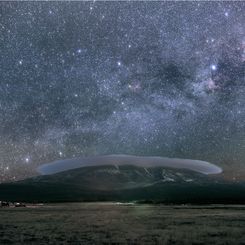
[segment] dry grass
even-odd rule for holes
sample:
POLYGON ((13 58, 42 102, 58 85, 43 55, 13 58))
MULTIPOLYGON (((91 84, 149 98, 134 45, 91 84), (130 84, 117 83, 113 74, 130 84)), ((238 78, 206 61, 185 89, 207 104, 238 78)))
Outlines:
POLYGON ((70 203, 68 204, 61 204, 45 205, 41 207, 13 208, 4 208, 0 209, 0 244, 182 244, 245 244, 245 206, 201 206, 197 207, 191 206, 138 205, 118 205, 111 203, 70 203))

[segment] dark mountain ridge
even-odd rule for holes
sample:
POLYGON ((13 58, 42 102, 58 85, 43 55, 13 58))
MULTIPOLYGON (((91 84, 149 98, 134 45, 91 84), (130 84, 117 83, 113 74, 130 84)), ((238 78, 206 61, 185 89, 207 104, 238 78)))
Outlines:
POLYGON ((84 167, 65 171, 50 175, 43 175, 16 182, 0 184, 0 200, 32 202, 59 202, 82 201, 131 201, 161 203, 191 203, 195 204, 202 203, 245 203, 245 183, 233 183, 224 181, 217 175, 211 176, 184 169, 176 169, 158 166, 156 167, 143 167, 132 165, 115 166, 113 165, 102 165, 98 166, 84 167))

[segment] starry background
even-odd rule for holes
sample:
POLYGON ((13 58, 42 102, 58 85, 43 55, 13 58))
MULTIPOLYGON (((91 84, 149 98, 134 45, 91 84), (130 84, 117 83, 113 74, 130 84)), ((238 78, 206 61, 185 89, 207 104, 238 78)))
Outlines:
POLYGON ((129 154, 151 156, 155 155, 162 156, 206 160, 223 167, 227 177, 234 179, 245 179, 245 14, 245 2, 0 2, 0 182, 19 179, 34 175, 37 165, 55 160, 75 157, 108 154, 129 154))

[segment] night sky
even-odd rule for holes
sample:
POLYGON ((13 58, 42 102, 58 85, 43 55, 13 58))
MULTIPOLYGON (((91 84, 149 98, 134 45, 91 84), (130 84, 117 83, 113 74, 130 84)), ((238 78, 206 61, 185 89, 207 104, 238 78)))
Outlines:
POLYGON ((24 178, 35 174, 35 168, 41 164, 55 160, 75 157, 111 154, 125 154, 187 158, 208 161, 224 168, 226 175, 232 178, 245 179, 245 10, 245 2, 7 2, 0 2, 0 182, 24 178))

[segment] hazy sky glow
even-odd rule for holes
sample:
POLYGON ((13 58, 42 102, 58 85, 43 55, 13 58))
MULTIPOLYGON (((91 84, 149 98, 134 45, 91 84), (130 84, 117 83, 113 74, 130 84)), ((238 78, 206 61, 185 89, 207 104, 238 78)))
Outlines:
POLYGON ((198 159, 214 163, 235 172, 233 177, 245 170, 245 2, 96 2, 0 2, 0 10, 0 181, 22 178, 34 174, 34 169, 40 164, 60 159, 84 156, 111 154, 126 154, 198 159))

